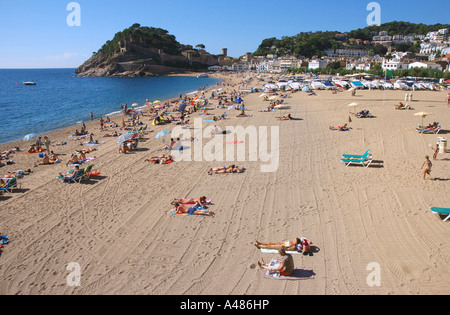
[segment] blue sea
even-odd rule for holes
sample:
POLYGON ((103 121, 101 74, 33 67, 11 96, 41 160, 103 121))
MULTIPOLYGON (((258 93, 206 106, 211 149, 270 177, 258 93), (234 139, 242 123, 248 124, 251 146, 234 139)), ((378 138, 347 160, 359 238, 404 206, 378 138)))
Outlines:
POLYGON ((214 86, 221 81, 213 78, 177 77, 119 78, 93 78, 79 77, 74 74, 75 69, 0 69, 0 144, 6 143, 22 139, 26 135, 31 133, 40 134, 76 125, 90 120, 90 112, 94 112, 94 118, 97 118, 119 112, 122 104, 128 104, 129 109, 134 102, 143 106, 148 98, 152 102, 156 100, 162 101, 199 90, 199 88, 214 86), (34 82, 38 85, 27 86, 22 83, 29 81, 34 82))

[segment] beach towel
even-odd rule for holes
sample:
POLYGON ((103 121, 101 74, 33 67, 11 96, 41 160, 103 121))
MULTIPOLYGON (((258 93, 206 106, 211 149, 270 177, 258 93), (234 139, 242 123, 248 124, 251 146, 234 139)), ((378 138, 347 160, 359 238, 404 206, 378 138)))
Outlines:
POLYGON ((89 147, 94 146, 98 146, 100 144, 104 144, 105 142, 92 143, 88 142, 84 144, 87 146, 91 146, 89 147))
POLYGON ((214 122, 214 120, 212 119, 207 119, 203 121, 207 122, 214 122))
POLYGON ((31 152, 25 152, 23 153, 24 155, 37 154, 45 151, 47 149, 42 148, 38 151, 34 152, 30 153, 31 152))
POLYGON ((204 217, 204 215, 193 215, 185 213, 180 214, 176 213, 176 211, 175 210, 177 209, 172 209, 174 210, 171 210, 172 214, 178 216, 184 216, 199 217, 204 217))
POLYGON ((292 281, 303 280, 308 280, 313 279, 315 278, 315 274, 312 270, 300 269, 294 269, 294 272, 289 276, 282 276, 278 274, 280 273, 269 273, 267 270, 264 274, 264 279, 277 280, 288 280, 292 281))
MULTIPOLYGON (((262 248, 260 249, 262 253, 271 254, 277 254, 278 252, 278 250, 276 249, 266 249, 262 248)), ((286 251, 286 253, 291 254, 301 254, 300 252, 296 251, 286 251)))
POLYGON ((168 151, 183 151, 184 149, 184 147, 182 146, 180 147, 175 148, 169 149, 171 148, 166 148, 163 150, 168 151))

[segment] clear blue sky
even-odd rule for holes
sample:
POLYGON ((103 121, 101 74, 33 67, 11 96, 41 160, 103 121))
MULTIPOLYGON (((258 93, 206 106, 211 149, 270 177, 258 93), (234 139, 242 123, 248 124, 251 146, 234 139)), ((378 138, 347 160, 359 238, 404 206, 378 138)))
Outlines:
MULTIPOLYGON (((371 1, 362 0, 344 1, 323 0, 318 2, 299 0, 284 1, 266 0, 172 0, 168 1, 140 0, 77 0, 81 8, 81 26, 68 27, 66 20, 70 12, 65 9, 71 0, 0 0, 0 68, 53 68, 64 67, 75 68, 84 62, 108 40, 112 39, 114 34, 136 23, 146 26, 159 27, 167 30, 176 37, 180 43, 195 45, 201 43, 206 45, 206 50, 214 54, 220 54, 222 48, 229 48, 229 56, 238 57, 248 52, 254 52, 264 38, 290 36, 305 31, 349 31, 367 26, 367 6, 371 1)), ((381 23, 396 21, 403 21, 428 24, 449 23, 450 0, 378 0, 381 7, 381 23)))

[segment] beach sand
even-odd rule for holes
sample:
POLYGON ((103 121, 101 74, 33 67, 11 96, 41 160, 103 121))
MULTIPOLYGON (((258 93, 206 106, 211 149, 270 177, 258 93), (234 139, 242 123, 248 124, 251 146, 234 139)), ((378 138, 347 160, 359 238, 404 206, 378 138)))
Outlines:
MULTIPOLYGON (((227 110, 229 119, 217 123, 218 126, 279 126, 280 165, 276 172, 264 173, 260 170, 261 161, 239 161, 235 163, 248 169, 240 175, 206 175, 209 168, 232 163, 207 161, 177 162, 170 165, 152 165, 144 160, 163 153, 161 139, 155 139, 156 132, 173 126, 149 126, 151 131, 140 144, 140 150, 126 155, 118 154, 116 138, 102 138, 96 121, 87 125, 89 131, 94 130, 95 139, 106 142, 88 156, 97 156, 93 163, 101 175, 81 184, 64 184, 55 176, 70 169, 64 165, 74 150, 87 147, 67 137, 76 129, 71 128, 49 133, 50 139, 55 142, 67 141, 67 146, 53 147, 55 153, 64 154, 61 165, 31 167, 39 157, 16 153, 12 157, 17 164, 0 168, 1 174, 18 169, 32 168, 34 173, 20 180, 22 189, 0 198, 0 233, 10 235, 11 243, 4 247, 0 259, 0 294, 119 294, 184 295, 273 295, 450 294, 450 223, 442 221, 430 211, 430 207, 450 207, 450 153, 439 154, 431 172, 435 180, 423 180, 421 167, 426 155, 432 156, 438 136, 447 137, 450 129, 450 110, 445 101, 447 92, 415 91, 412 111, 396 111, 393 106, 404 99, 405 91, 363 90, 354 97, 348 91, 334 95, 329 91, 317 91, 318 96, 308 96, 303 92, 293 93, 285 102, 292 108, 274 113, 259 112, 268 106, 257 93, 244 96, 247 113, 253 117, 236 118, 237 111, 227 110), (256 267, 259 259, 270 261, 277 254, 263 254, 253 246, 254 240, 275 242, 304 236, 313 241, 313 256, 294 255, 295 267, 313 270, 316 278, 304 281, 272 281, 263 278, 263 271, 256 267), (213 200, 214 217, 172 216, 170 202, 175 198, 196 198, 204 195, 213 200), (422 119, 413 115, 421 110, 436 114, 424 119, 427 124, 438 120, 444 129, 441 135, 420 135, 414 129, 422 119), (329 127, 346 124, 351 110, 347 105, 356 101, 362 105, 358 109, 368 109, 376 118, 359 119, 353 116, 349 132, 330 131, 329 127), (370 167, 346 166, 339 161, 342 154, 361 154, 371 149, 374 161, 370 167), (81 286, 69 286, 67 280, 74 269, 67 268, 71 262, 80 265, 81 286), (274 117, 288 114, 299 120, 277 121, 274 117), (379 277, 372 277, 379 270, 379 277)), ((241 81, 241 76, 226 76, 226 81, 234 84, 241 81)), ((225 110, 213 109, 212 114, 221 115, 225 110)), ((1 146, 1 150, 12 148, 14 143, 1 146)), ((112 118, 119 123, 120 115, 112 118)), ((204 122, 204 127, 215 124, 204 122)))

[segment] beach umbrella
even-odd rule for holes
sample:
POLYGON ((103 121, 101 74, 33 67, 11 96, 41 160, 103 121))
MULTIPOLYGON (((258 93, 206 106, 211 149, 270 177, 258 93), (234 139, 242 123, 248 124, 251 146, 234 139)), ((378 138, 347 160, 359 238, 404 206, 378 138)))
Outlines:
POLYGON ((359 103, 353 102, 355 103, 351 103, 347 106, 349 107, 353 107, 354 108, 360 105, 359 103))
POLYGON ((28 141, 37 137, 39 135, 35 134, 29 134, 25 136, 24 136, 23 140, 26 141, 28 141))
POLYGON ((171 131, 165 130, 164 130, 160 132, 156 135, 156 139, 163 137, 168 134, 171 134, 171 131))
POLYGON ((122 143, 133 139, 137 137, 139 135, 136 133, 125 133, 127 134, 123 134, 117 139, 117 143, 122 143))
POLYGON ((153 104, 157 104, 161 102, 158 100, 157 100, 153 102, 153 104))
POLYGON ((279 99, 278 96, 272 96, 267 99, 272 101, 273 100, 278 100, 279 99))
POLYGON ((415 115, 413 116, 422 117, 422 125, 421 125, 423 128, 423 123, 424 117, 430 116, 435 114, 431 113, 425 112, 420 112, 415 114, 413 114, 415 115))
POLYGON ((179 107, 178 110, 179 112, 183 112, 185 109, 187 105, 186 103, 182 103, 179 107))

